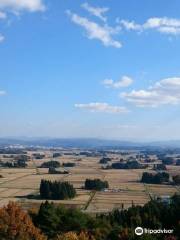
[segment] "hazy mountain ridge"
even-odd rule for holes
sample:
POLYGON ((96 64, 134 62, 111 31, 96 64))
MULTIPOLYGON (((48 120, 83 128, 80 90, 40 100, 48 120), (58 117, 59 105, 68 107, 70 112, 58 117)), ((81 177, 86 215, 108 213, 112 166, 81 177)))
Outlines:
POLYGON ((164 141, 144 142, 127 141, 117 140, 110 140, 91 138, 0 138, 0 146, 20 145, 27 146, 35 146, 56 147, 106 147, 123 147, 127 148, 134 147, 136 148, 141 147, 165 147, 180 148, 180 140, 164 141))

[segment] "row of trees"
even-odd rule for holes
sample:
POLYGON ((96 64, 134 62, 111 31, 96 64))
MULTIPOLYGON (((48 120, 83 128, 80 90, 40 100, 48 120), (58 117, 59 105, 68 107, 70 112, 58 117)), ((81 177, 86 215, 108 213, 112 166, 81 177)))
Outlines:
POLYGON ((2 167, 9 168, 23 168, 27 167, 27 165, 26 161, 19 159, 17 161, 7 162, 0 162, 0 166, 2 167))
POLYGON ((48 171, 49 174, 69 174, 69 172, 65 170, 56 170, 56 168, 52 167, 50 167, 48 171))
POLYGON ((145 183, 154 184, 160 184, 169 182, 169 174, 166 172, 160 172, 156 174, 153 174, 148 172, 144 172, 141 179, 141 182, 145 183))
POLYGON ((158 157, 160 161, 161 160, 163 164, 167 165, 171 165, 175 163, 175 159, 172 157, 167 156, 162 154, 163 155, 159 155, 158 157))
MULTIPOLYGON (((53 181, 55 182, 48 180, 41 180, 40 187, 40 197, 43 199, 59 200, 73 198, 76 196, 76 191, 73 186, 69 183, 67 182, 53 181)), ((109 187, 109 185, 107 181, 103 181, 99 179, 86 179, 85 184, 85 189, 90 190, 92 190, 101 191, 101 190, 109 187)))
POLYGON ((56 158, 62 156, 61 153, 56 152, 54 153, 53 154, 53 158, 56 158))
POLYGON ((41 168, 51 168, 49 167, 59 168, 60 167, 60 163, 57 161, 47 161, 49 162, 44 162, 41 164, 41 168))
POLYGON ((33 156, 35 159, 40 160, 44 158, 45 158, 45 154, 35 153, 34 152, 33 156))
POLYGON ((166 165, 162 164, 154 164, 153 169, 153 170, 162 171, 166 171, 167 170, 166 165))
POLYGON ((63 167, 74 167, 76 164, 72 162, 66 162, 68 163, 63 163, 63 167))
POLYGON ((76 194, 76 190, 74 188, 70 183, 66 182, 54 181, 54 182, 47 180, 41 180, 40 189, 40 197, 43 199, 60 200, 74 198, 76 194))
POLYGON ((122 162, 118 162, 112 163, 111 168, 116 169, 142 169, 146 168, 146 166, 141 164, 137 161, 133 160, 134 161, 122 162))
MULTIPOLYGON (((57 168, 61 167, 61 165, 59 161, 51 160, 53 161, 44 162, 41 164, 41 168, 51 168, 49 167, 57 168)), ((75 165, 75 163, 71 162, 66 162, 68 163, 63 163, 62 166, 65 167, 74 167, 75 165)))
POLYGON ((107 181, 103 181, 99 179, 86 179, 85 184, 85 189, 90 190, 94 190, 99 191, 101 190, 109 187, 109 185, 107 181))

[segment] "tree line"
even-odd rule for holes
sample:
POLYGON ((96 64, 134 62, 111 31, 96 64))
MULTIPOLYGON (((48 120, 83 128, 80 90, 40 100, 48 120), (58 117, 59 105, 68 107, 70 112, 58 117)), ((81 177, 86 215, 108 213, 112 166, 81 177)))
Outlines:
POLYGON ((71 184, 67 182, 54 181, 45 180, 41 180, 40 187, 40 197, 43 199, 60 200, 74 198, 76 195, 76 191, 74 188, 71 184))
POLYGON ((86 179, 85 184, 85 189, 90 190, 95 190, 99 191, 101 190, 109 187, 109 185, 107 181, 103 181, 99 179, 86 179))
MULTIPOLYGON (((44 162, 41 164, 41 168, 51 168, 49 167, 57 168, 61 167, 61 165, 59 161, 51 160, 52 161, 44 162)), ((74 167, 76 164, 72 162, 66 162, 68 163, 64 163, 63 162, 62 167, 74 167)))
POLYGON ((133 160, 132 161, 124 162, 120 161, 122 162, 116 162, 111 164, 111 166, 107 166, 107 169, 111 168, 114 169, 143 169, 147 167, 146 165, 143 165, 138 162, 139 161, 133 160))
POLYGON ((144 172, 141 179, 141 182, 146 183, 153 184, 157 184, 168 183, 169 181, 169 177, 170 177, 168 173, 166 172, 158 172, 157 174, 153 174, 148 172, 144 172))

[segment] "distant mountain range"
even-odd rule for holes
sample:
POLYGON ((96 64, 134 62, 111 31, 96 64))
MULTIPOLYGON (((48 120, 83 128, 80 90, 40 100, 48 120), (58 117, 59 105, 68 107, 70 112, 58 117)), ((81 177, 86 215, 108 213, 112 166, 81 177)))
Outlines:
POLYGON ((66 138, 68 139, 62 138, 0 138, 0 146, 20 145, 27 146, 34 146, 55 147, 64 147, 85 148, 114 147, 127 148, 131 148, 154 147, 158 147, 165 148, 163 147, 176 148, 180 148, 180 140, 164 141, 144 142, 126 141, 114 140, 110 140, 91 138, 66 138))

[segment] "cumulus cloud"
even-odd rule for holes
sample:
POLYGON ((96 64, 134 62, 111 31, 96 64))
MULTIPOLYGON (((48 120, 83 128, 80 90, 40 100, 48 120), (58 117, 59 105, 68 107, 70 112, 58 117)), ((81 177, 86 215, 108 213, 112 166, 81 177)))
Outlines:
POLYGON ((133 79, 127 76, 123 76, 120 80, 115 82, 111 79, 105 79, 102 83, 105 87, 110 88, 114 88, 116 89, 130 86, 133 82, 133 79))
POLYGON ((158 82, 157 82, 146 90, 143 89, 139 90, 134 90, 128 93, 129 92, 122 93, 120 96, 124 98, 129 102, 134 104, 139 107, 157 107, 163 105, 171 104, 172 105, 180 104, 180 77, 173 77, 175 78, 171 78, 163 79, 158 82))
POLYGON ((82 104, 75 104, 75 107, 78 108, 88 110, 91 112, 95 112, 108 113, 125 113, 129 112, 127 108, 122 106, 117 106, 109 105, 108 103, 104 103, 94 102, 96 103, 92 102, 94 103, 82 104))
POLYGON ((136 23, 135 21, 123 20, 118 20, 119 23, 121 27, 126 28, 124 29, 129 30, 140 31, 140 32, 151 29, 160 32, 160 33, 169 34, 175 35, 180 34, 180 19, 171 18, 165 17, 159 18, 161 17, 154 17, 147 19, 145 23, 141 24, 136 23))
POLYGON ((103 44, 105 46, 111 46, 116 48, 120 48, 122 45, 120 42, 113 39, 113 35, 117 34, 118 33, 118 29, 117 28, 113 28, 106 25, 104 26, 102 26, 95 22, 91 21, 84 17, 82 17, 76 14, 71 12, 72 11, 67 11, 67 13, 70 17, 72 22, 82 27, 86 30, 87 37, 90 39, 95 39, 100 40, 103 44))
POLYGON ((0 9, 6 11, 18 12, 24 10, 32 12, 39 11, 43 11, 45 10, 45 6, 43 2, 43 0, 0 0, 0 9))
MULTIPOLYGON (((39 11, 43 11, 46 9, 44 4, 43 1, 45 0, 0 0, 0 20, 4 20, 7 19, 9 14, 7 13, 12 13, 16 15, 18 15, 23 11, 34 12, 39 11)), ((0 35, 0 43, 4 41, 5 39, 5 38, 1 33, 0 35)))
POLYGON ((97 17, 103 21, 106 22, 107 18, 103 15, 109 10, 109 8, 103 7, 93 7, 87 3, 85 3, 81 5, 82 7, 83 8, 93 15, 97 17))
POLYGON ((176 19, 164 17, 165 18, 152 18, 148 19, 144 25, 143 24, 144 29, 155 29, 160 32, 168 34, 179 34, 180 32, 180 19, 176 19))
POLYGON ((148 18, 146 22, 142 24, 138 24, 134 21, 124 20, 118 20, 119 23, 121 27, 125 28, 127 30, 132 30, 141 32, 150 29, 155 30, 161 33, 175 35, 180 34, 180 19, 171 18, 163 17, 161 18, 155 17, 151 18, 148 18))

